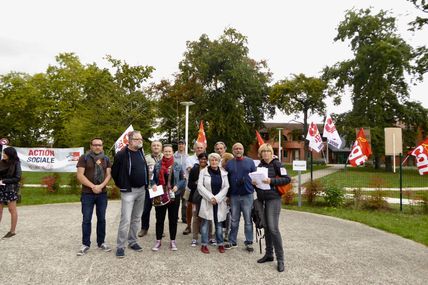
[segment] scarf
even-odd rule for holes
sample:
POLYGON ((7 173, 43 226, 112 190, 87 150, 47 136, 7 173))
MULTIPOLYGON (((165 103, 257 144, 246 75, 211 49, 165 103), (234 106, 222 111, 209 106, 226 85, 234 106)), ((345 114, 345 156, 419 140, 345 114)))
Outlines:
POLYGON ((105 159, 104 156, 105 158, 104 152, 100 152, 99 154, 95 154, 95 153, 91 151, 87 154, 93 159, 94 163, 94 182, 96 185, 101 184, 104 180, 105 178, 104 171, 102 163, 105 159))
POLYGON ((165 179, 165 174, 169 173, 168 172, 169 167, 173 166, 174 160, 173 156, 169 158, 163 157, 161 161, 161 167, 159 175, 159 184, 165 186, 166 186, 165 179))

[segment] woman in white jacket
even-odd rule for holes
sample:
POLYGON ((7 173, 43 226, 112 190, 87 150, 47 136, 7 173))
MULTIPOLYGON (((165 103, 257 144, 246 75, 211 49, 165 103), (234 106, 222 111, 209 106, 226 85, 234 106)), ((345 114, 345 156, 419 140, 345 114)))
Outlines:
POLYGON ((221 158, 217 153, 212 153, 208 156, 209 166, 201 170, 200 173, 198 183, 198 191, 202 197, 199 214, 199 217, 202 218, 201 227, 201 252, 208 254, 209 252, 207 245, 208 243, 208 231, 209 221, 214 221, 216 238, 219 252, 224 253, 225 252, 222 228, 222 222, 226 220, 228 209, 226 201, 226 195, 229 189, 228 174, 224 169, 220 167, 220 162, 221 158))

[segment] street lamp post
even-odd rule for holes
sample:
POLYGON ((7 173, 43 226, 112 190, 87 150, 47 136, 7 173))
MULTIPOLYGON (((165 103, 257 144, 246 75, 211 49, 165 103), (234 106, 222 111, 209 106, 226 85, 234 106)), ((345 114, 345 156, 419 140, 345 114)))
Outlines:
POLYGON ((280 162, 282 162, 281 157, 282 157, 281 153, 282 155, 282 149, 281 142, 282 132, 283 128, 277 128, 279 135, 279 140, 278 144, 279 142, 278 151, 278 158, 280 162))
POLYGON ((189 106, 196 104, 190 101, 185 101, 187 102, 180 102, 180 104, 185 106, 186 108, 185 126, 185 138, 186 148, 185 153, 188 154, 188 128, 189 110, 189 106))

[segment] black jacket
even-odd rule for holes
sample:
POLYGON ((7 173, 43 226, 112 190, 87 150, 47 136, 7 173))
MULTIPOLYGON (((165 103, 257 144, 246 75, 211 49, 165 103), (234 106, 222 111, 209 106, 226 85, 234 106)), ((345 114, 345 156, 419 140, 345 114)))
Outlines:
POLYGON ((270 187, 271 185, 271 190, 263 190, 256 188, 257 194, 257 198, 262 201, 265 200, 280 199, 281 197, 275 186, 278 185, 285 185, 291 183, 291 178, 287 175, 281 175, 280 169, 282 166, 278 159, 274 159, 268 164, 262 160, 258 166, 259 167, 264 167, 268 168, 268 176, 271 180, 270 187))
POLYGON ((190 203, 199 204, 202 198, 199 194, 197 190, 197 185, 199 177, 200 170, 200 166, 199 164, 195 164, 189 173, 188 182, 187 186, 191 191, 188 199, 190 203))
MULTIPOLYGON (((127 145, 123 150, 119 151, 115 156, 114 162, 112 166, 112 170, 111 174, 114 181, 116 185, 120 190, 122 192, 131 192, 130 174, 131 164, 130 155, 129 150, 127 145)), ((149 182, 149 172, 148 168, 143 151, 142 149, 138 150, 141 154, 145 165, 146 175, 146 187, 149 182)))

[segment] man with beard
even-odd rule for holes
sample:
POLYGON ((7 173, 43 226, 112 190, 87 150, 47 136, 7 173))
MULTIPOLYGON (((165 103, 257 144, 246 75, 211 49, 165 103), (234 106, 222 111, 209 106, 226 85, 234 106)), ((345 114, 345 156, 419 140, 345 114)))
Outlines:
POLYGON ((106 222, 105 218, 107 205, 107 195, 106 186, 111 178, 111 165, 110 161, 103 151, 103 142, 101 138, 93 138, 90 143, 90 151, 80 157, 77 166, 77 179, 82 184, 81 205, 83 217, 82 226, 82 246, 76 255, 80 256, 84 255, 88 252, 91 243, 90 239, 91 233, 91 223, 94 206, 96 206, 97 226, 97 240, 98 248, 107 252, 111 251, 110 247, 105 243, 106 229, 106 222))

